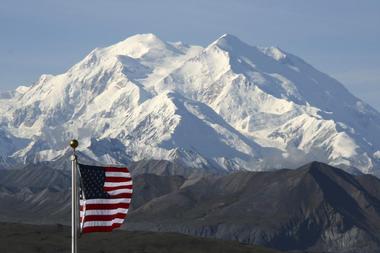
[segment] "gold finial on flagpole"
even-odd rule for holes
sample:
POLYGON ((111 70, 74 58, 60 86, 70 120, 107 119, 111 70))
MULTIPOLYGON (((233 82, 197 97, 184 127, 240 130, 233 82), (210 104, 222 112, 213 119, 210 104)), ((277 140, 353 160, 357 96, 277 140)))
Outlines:
POLYGON ((74 139, 70 141, 70 145, 72 149, 73 147, 74 151, 78 146, 78 141, 75 139, 74 139))

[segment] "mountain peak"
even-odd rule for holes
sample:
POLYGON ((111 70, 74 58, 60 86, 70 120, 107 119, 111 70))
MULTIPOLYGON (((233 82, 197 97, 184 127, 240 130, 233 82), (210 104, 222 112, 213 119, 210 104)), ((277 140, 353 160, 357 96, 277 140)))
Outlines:
POLYGON ((152 49, 163 50, 167 49, 170 46, 166 42, 162 41, 159 37, 151 33, 146 34, 137 34, 130 37, 118 43, 105 49, 115 54, 122 55, 126 55, 135 58, 140 58, 152 49))
POLYGON ((228 40, 236 40, 241 41, 239 38, 232 34, 226 33, 224 34, 217 39, 218 40, 223 40, 221 39, 228 40))
POLYGON ((211 45, 215 45, 221 48, 226 50, 230 50, 237 47, 241 47, 242 45, 247 46, 248 46, 247 44, 242 41, 237 37, 233 35, 229 34, 226 33, 217 39, 217 40, 212 43, 211 44, 211 45))
POLYGON ((29 86, 20 86, 16 88, 16 92, 20 93, 18 94, 23 94, 27 92, 30 88, 29 86))
POLYGON ((268 47, 255 47, 248 44, 241 40, 237 37, 233 35, 229 34, 225 34, 209 45, 212 46, 217 46, 222 49, 227 51, 234 52, 239 52, 243 54, 243 55, 249 53, 247 52, 257 51, 258 53, 262 53, 277 61, 279 61, 284 60, 287 56, 286 52, 284 52, 281 48, 272 46, 268 47))
POLYGON ((306 164, 301 167, 300 168, 305 170, 309 172, 318 171, 336 171, 340 170, 336 168, 325 163, 317 161, 313 161, 311 162, 306 164))
POLYGON ((163 43, 163 41, 156 35, 152 33, 147 33, 143 34, 136 34, 125 39, 124 41, 131 41, 144 43, 149 43, 156 42, 163 43))
MULTIPOLYGON (((16 161, 50 160, 61 155, 66 147, 67 138, 80 136, 82 140, 96 138, 110 144, 117 152, 104 153, 104 160, 111 156, 114 161, 123 162, 128 156, 133 160, 148 158, 173 160, 172 154, 175 149, 181 150, 182 160, 191 167, 198 167, 202 164, 225 170, 241 169, 262 170, 271 168, 273 163, 280 166, 294 167, 307 161, 316 160, 347 168, 355 167, 365 173, 375 173, 380 164, 380 114, 374 110, 368 110, 365 104, 358 109, 358 99, 348 92, 340 83, 293 56, 275 47, 261 48, 249 45, 233 35, 225 34, 205 49, 197 46, 186 46, 176 43, 165 42, 153 34, 137 34, 109 47, 96 49, 67 72, 56 76, 43 76, 29 89, 20 89, 25 95, 15 96, 16 91, 0 95, 0 129, 12 134, 16 148, 6 154, 16 161), (118 139, 122 145, 107 140, 118 139)), ((98 150, 95 142, 91 149, 83 146, 89 157, 100 158, 92 150, 98 150)))

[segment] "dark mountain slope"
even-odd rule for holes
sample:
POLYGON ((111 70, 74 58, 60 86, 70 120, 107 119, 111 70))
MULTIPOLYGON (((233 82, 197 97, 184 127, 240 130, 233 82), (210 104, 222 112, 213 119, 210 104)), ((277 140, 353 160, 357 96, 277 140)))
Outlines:
MULTIPOLYGON (((71 172, 66 170, 54 169, 45 164, 39 165, 28 165, 24 169, 12 170, 0 170, 0 220, 4 221, 23 222, 39 224, 52 223, 70 224, 71 186, 71 172)), ((138 207, 156 198, 178 190, 182 184, 186 181, 186 178, 179 176, 160 176, 153 174, 134 175, 134 182, 135 192, 131 208, 138 207)))
MULTIPOLYGON (((286 169, 268 172, 249 172, 243 171, 225 175, 213 175, 184 177, 177 175, 138 174, 134 176, 134 196, 127 223, 124 228, 130 230, 142 230, 172 232, 178 232, 198 236, 235 240, 249 244, 258 244, 284 250, 302 250, 336 252, 380 252, 380 180, 370 175, 351 175, 339 169, 320 163, 315 162, 294 170, 286 169)), ((0 171, 0 219, 4 221, 13 221, 35 223, 59 223, 70 224, 70 192, 67 172, 48 170, 36 167, 18 171, 0 171)))
POLYGON ((130 214, 130 223, 126 227, 162 231, 174 231, 201 236, 234 239, 251 244, 262 244, 285 250, 305 249, 318 250, 328 250, 348 252, 355 252, 358 248, 362 248, 363 252, 370 251, 379 245, 380 233, 380 205, 379 196, 366 189, 378 189, 379 182, 371 176, 354 176, 327 165, 315 162, 294 170, 284 170, 269 172, 241 172, 219 177, 207 177, 170 194, 157 198, 138 208, 130 214))

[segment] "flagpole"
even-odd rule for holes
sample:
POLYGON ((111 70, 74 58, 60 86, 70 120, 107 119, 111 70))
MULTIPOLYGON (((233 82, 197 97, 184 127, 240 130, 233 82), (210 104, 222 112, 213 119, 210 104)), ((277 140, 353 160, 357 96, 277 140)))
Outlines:
POLYGON ((76 153, 75 151, 78 146, 78 141, 74 139, 70 141, 70 145, 73 150, 73 155, 71 156, 72 166, 72 206, 71 204, 72 210, 71 217, 72 239, 71 243, 72 253, 77 253, 77 249, 78 229, 78 199, 77 178, 77 158, 76 153))

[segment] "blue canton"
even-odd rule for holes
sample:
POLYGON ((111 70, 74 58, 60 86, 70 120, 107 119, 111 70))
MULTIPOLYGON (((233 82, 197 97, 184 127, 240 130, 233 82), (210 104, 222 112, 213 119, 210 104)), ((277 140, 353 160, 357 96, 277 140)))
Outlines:
POLYGON ((110 198, 110 195, 106 192, 105 192, 103 188, 106 177, 105 175, 105 171, 103 167, 85 165, 79 164, 79 168, 81 180, 81 194, 85 193, 84 194, 84 199, 89 199, 110 198))

